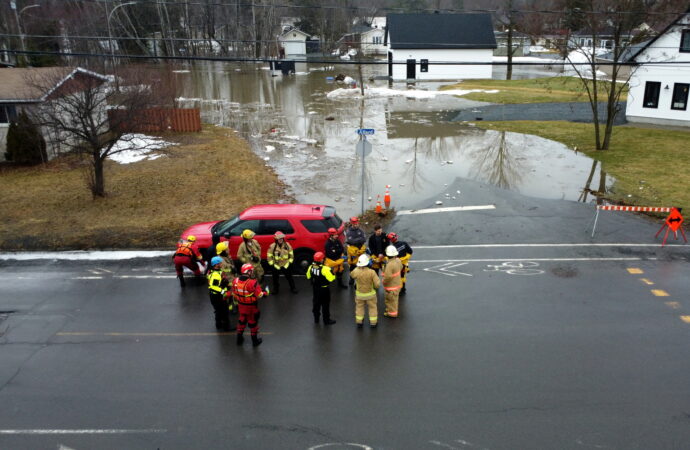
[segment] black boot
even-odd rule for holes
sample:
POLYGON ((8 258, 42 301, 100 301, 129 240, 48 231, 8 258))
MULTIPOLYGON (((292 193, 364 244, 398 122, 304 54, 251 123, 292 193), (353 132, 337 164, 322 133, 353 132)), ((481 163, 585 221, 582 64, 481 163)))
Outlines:
POLYGON ((316 316, 315 314, 314 319, 314 323, 317 324, 319 323, 319 316, 316 316))
POLYGON ((348 282, 349 287, 350 286, 353 286, 355 281, 353 278, 350 278, 348 282))
POLYGON ((239 334, 238 332, 236 342, 237 345, 242 345, 244 341, 244 339, 243 334, 239 334))
POLYGON ((253 335, 251 336, 252 340, 252 345, 255 347, 259 346, 262 342, 262 338, 258 337, 258 335, 253 335))
POLYGON ((327 325, 331 325, 336 323, 336 320, 330 319, 326 319, 325 321, 324 319, 324 324, 327 325))
POLYGON ((183 288, 186 286, 185 280, 183 275, 178 275, 178 278, 180 283, 180 287, 183 288))

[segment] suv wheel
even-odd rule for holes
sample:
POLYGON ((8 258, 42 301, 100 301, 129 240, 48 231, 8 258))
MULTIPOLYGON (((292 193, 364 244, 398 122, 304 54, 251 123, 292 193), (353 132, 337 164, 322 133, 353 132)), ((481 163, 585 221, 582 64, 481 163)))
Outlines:
POLYGON ((299 274, 304 275, 309 267, 313 261, 314 251, 307 249, 300 249, 295 251, 294 255, 293 272, 299 274))

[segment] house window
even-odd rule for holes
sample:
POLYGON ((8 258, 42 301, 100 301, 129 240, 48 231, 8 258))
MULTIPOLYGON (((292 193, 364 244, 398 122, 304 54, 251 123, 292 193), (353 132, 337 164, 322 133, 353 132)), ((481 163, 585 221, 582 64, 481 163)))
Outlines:
POLYGON ((648 81, 646 84, 643 103, 643 107, 648 108, 657 108, 658 106, 659 95, 661 87, 661 83, 648 81))
POLYGON ((381 37, 379 36, 374 36, 373 39, 373 44, 381 44, 381 37))
POLYGON ((428 59, 421 59, 420 62, 420 72, 428 72, 428 59))
POLYGON ((687 109, 688 95, 690 84, 680 83, 675 83, 672 98, 671 109, 676 110, 681 110, 685 111, 687 109))
POLYGON ((0 105, 0 124, 8 124, 16 118, 16 110, 14 105, 0 105))
POLYGON ((690 52, 690 29, 682 31, 680 48, 680 52, 690 52))

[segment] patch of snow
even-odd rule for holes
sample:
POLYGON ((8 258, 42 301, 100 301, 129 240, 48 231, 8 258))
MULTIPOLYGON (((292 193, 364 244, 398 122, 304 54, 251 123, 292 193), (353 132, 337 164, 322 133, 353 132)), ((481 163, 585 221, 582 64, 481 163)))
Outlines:
POLYGON ((174 70, 171 72, 176 73, 189 73, 192 71, 188 70, 174 70))
POLYGON ((265 146, 265 150, 268 154, 269 153, 275 150, 275 147, 271 145, 267 145, 265 146))
POLYGON ((163 155, 150 155, 150 152, 178 144, 167 142, 160 138, 141 134, 126 134, 112 147, 111 152, 108 158, 120 164, 127 164, 148 159, 156 159, 163 155))
MULTIPOLYGON (((476 92, 491 93, 498 93, 498 90, 490 90, 472 89, 466 90, 458 89, 438 91, 429 91, 409 89, 405 90, 393 89, 382 87, 376 87, 372 88, 366 88, 364 92, 365 97, 374 98, 397 97, 403 97, 413 99, 430 99, 440 95, 444 95, 461 96, 476 92)), ((326 97, 330 99, 351 98, 361 98, 361 91, 357 88, 339 88, 328 93, 326 97)))
MULTIPOLYGON (((546 58, 532 57, 514 57, 512 58, 513 62, 534 62, 547 64, 555 62, 554 60, 544 59, 546 58)), ((507 62, 508 58, 507 56, 493 56, 493 62, 507 62)))

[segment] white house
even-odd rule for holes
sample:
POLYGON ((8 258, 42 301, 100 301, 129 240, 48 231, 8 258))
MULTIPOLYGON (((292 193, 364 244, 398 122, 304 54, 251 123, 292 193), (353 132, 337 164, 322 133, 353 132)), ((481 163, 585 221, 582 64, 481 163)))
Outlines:
POLYGON ((680 16, 661 33, 632 55, 630 60, 637 64, 630 79, 626 113, 627 120, 631 122, 642 122, 665 125, 690 126, 690 111, 688 107, 688 98, 690 87, 690 8, 680 16))
POLYGON ((463 13, 461 14, 391 14, 387 16, 386 38, 383 43, 388 45, 388 75, 394 80, 450 80, 480 78, 491 78, 493 50, 497 48, 490 14, 481 13, 463 13))
POLYGON ((306 57, 307 52, 306 49, 306 41, 309 37, 309 35, 296 28, 291 28, 281 34, 278 38, 280 44, 284 50, 284 56, 288 58, 293 57, 306 57))
POLYGON ((387 47, 384 43, 385 35, 385 29, 381 28, 372 28, 360 34, 361 36, 360 45, 363 55, 386 55, 387 51, 387 47))

